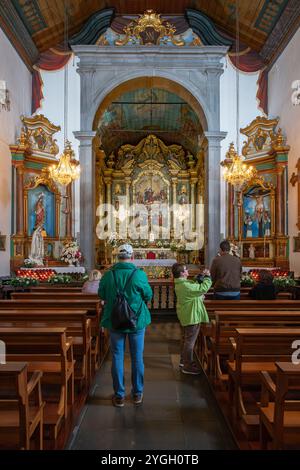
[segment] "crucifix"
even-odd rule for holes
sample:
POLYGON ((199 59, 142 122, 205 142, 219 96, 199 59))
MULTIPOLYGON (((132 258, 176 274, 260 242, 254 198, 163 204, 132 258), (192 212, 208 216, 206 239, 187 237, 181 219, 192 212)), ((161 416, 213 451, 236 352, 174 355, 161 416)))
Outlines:
POLYGON ((293 173, 291 177, 290 182, 294 187, 297 182, 298 184, 298 207, 297 224, 296 224, 299 231, 300 231, 300 158, 299 158, 296 166, 297 170, 297 174, 295 173, 293 173))

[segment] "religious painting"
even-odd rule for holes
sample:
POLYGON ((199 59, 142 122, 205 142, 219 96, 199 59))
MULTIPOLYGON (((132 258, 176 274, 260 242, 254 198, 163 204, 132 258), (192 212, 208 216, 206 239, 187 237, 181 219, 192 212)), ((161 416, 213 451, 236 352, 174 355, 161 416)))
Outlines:
POLYGON ((272 217, 271 210, 271 197, 270 190, 266 190, 260 187, 252 187, 243 195, 243 238, 262 238, 271 236, 271 226, 272 222, 271 217, 272 217))
POLYGON ((169 189, 167 183, 158 175, 145 175, 140 178, 139 179, 135 186, 135 204, 144 204, 147 206, 153 204, 163 204, 168 203, 168 195, 169 189))
POLYGON ((256 243, 255 245, 251 243, 244 243, 243 246, 243 258, 248 258, 254 260, 257 258, 269 258, 270 256, 270 248, 269 243, 256 243))
POLYGON ((35 188, 28 191, 28 235, 31 236, 35 229, 41 226, 43 231, 43 236, 54 237, 55 235, 55 197, 54 193, 49 190, 45 185, 40 185, 35 188))

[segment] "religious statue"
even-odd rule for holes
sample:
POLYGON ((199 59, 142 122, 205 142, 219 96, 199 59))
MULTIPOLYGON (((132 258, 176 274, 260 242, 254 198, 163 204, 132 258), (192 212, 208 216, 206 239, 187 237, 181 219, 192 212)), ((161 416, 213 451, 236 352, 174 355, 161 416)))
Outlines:
POLYGON ((31 247, 31 251, 28 259, 38 266, 43 266, 44 250, 44 242, 42 233, 43 229, 43 225, 39 225, 34 231, 32 237, 31 247))
POLYGON ((249 251, 249 258, 251 259, 255 259, 255 248, 253 244, 250 244, 249 251))
POLYGON ((245 214, 244 221, 245 231, 246 235, 244 236, 248 237, 252 237, 252 227, 253 221, 249 213, 250 212, 246 212, 245 214))
POLYGON ((34 263, 39 266, 43 266, 44 248, 44 243, 43 239, 45 215, 44 198, 44 194, 40 193, 37 200, 34 211, 35 215, 35 221, 34 230, 32 236, 31 249, 29 257, 30 261, 34 263))
POLYGON ((264 236, 267 237, 271 236, 271 220, 268 211, 264 211, 263 220, 263 228, 264 236))
POLYGON ((263 237, 263 218, 264 208, 263 195, 262 197, 261 195, 256 197, 256 202, 255 211, 256 217, 258 224, 258 235, 259 237, 263 237))
POLYGON ((42 226, 43 227, 45 219, 45 215, 44 198, 44 194, 42 193, 41 192, 38 196, 38 198, 35 207, 35 211, 34 211, 36 216, 34 228, 35 229, 40 226, 42 226))

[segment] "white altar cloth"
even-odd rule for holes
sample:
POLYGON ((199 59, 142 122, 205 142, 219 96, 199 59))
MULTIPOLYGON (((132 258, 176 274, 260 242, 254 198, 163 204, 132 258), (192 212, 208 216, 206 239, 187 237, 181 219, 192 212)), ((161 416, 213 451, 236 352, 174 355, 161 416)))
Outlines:
POLYGON ((170 267, 175 263, 177 262, 176 259, 136 259, 131 261, 138 267, 156 266, 170 267))
POLYGON ((85 272, 85 268, 80 266, 79 267, 73 266, 51 266, 47 267, 43 266, 45 267, 31 268, 25 268, 23 267, 19 269, 24 270, 28 270, 32 271, 39 270, 47 270, 52 269, 58 273, 59 274, 75 273, 79 273, 84 274, 85 272))

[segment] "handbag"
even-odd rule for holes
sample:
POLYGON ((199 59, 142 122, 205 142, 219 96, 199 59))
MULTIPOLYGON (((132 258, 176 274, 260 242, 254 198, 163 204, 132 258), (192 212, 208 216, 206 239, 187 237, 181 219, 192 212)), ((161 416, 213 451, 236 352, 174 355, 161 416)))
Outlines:
POLYGON ((127 280, 123 290, 119 290, 117 284, 114 270, 112 270, 113 277, 117 293, 114 305, 113 306, 111 314, 111 318, 112 326, 114 330, 135 329, 137 324, 137 318, 135 313, 129 304, 125 295, 125 291, 127 287, 132 279, 137 269, 134 269, 127 280))

